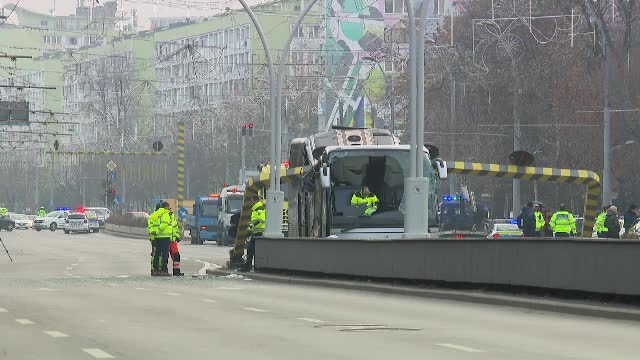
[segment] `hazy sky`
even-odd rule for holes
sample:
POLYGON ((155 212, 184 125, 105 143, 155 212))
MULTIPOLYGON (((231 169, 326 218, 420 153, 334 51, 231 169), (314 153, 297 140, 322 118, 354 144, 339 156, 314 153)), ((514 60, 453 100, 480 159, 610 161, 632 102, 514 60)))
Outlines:
MULTIPOLYGON (((143 28, 138 30, 143 30, 148 27, 148 18, 156 16, 162 17, 177 16, 203 16, 219 12, 228 6, 235 8, 239 7, 239 2, 236 0, 118 0, 118 11, 120 12, 124 10, 128 16, 134 8, 138 10, 139 22, 143 28)), ((55 8, 56 15, 68 15, 73 14, 78 0, 20 0, 18 6, 42 13, 48 13, 55 8)), ((17 0, 0 0, 0 5, 15 4, 17 0)), ((109 0, 84 0, 87 5, 94 1, 95 5, 109 0)), ((264 2, 266 0, 248 0, 249 4, 264 2)))

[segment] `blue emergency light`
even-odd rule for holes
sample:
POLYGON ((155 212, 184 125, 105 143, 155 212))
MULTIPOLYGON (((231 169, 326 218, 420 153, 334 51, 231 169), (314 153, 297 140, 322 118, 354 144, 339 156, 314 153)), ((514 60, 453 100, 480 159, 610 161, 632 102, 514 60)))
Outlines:
POLYGON ((443 201, 448 202, 455 202, 459 201, 459 197, 456 195, 454 196, 446 195, 443 197, 443 201))
POLYGON ((70 211, 70 209, 68 208, 56 208, 56 211, 70 211))
POLYGON ((518 220, 516 219, 512 219, 511 221, 510 219, 510 224, 518 225, 518 220))

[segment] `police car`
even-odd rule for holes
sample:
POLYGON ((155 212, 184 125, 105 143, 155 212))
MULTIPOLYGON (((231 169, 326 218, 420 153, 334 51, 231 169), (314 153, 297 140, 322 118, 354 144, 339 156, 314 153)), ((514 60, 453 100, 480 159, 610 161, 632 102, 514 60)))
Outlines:
POLYGON ((54 231, 59 228, 64 229, 66 224, 66 219, 69 213, 69 209, 58 209, 55 211, 53 211, 47 214, 43 217, 37 217, 33 223, 33 227, 36 231, 40 231, 44 229, 49 229, 50 231, 54 231))
POLYGON ((69 213, 65 221, 65 226, 64 231, 66 235, 72 232, 77 232, 88 233, 90 232, 89 221, 87 217, 84 213, 74 213, 69 213))
POLYGON ((513 220, 508 222, 496 222, 493 226, 491 233, 486 238, 522 238, 523 234, 522 230, 517 226, 517 220, 513 220))

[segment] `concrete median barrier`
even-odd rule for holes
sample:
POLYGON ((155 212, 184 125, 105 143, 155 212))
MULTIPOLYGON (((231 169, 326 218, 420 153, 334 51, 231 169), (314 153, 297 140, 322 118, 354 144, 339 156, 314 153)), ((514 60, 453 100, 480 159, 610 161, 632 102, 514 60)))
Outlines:
POLYGON ((147 228, 141 228, 125 226, 112 224, 107 223, 105 226, 105 230, 110 233, 117 235, 126 236, 130 236, 138 238, 148 238, 148 232, 147 228))
POLYGON ((640 240, 627 240, 570 239, 562 240, 552 238, 507 240, 478 239, 354 240, 338 239, 282 238, 256 238, 256 267, 260 269, 380 278, 507 286, 528 287, 631 296, 640 296, 640 240))

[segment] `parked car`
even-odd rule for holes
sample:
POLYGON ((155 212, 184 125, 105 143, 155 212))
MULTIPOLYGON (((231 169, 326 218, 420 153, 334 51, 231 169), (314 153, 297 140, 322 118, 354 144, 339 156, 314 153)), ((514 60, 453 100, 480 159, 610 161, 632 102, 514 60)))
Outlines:
POLYGON ((89 233, 90 231, 89 222, 86 214, 82 213, 69 213, 65 221, 66 224, 64 230, 65 234, 68 234, 72 232, 78 232, 89 233))
POLYGON ((523 237, 523 233, 521 229, 516 224, 504 223, 496 223, 493 227, 492 231, 486 238, 519 238, 523 237))
POLYGON ((95 233, 99 232, 100 228, 99 222, 97 216, 97 214, 93 211, 85 211, 86 216, 89 221, 89 230, 95 233))
POLYGON ((16 229, 31 229, 33 226, 33 221, 29 219, 26 215, 22 214, 12 214, 10 217, 14 220, 16 229))
POLYGON ((15 222, 12 218, 8 216, 3 216, 5 217, 0 217, 0 230, 12 231, 15 227, 15 222))

